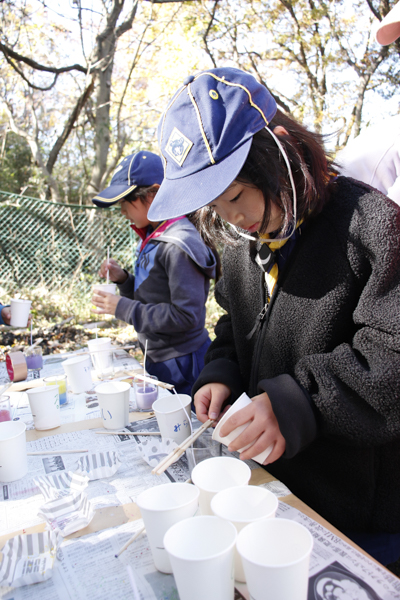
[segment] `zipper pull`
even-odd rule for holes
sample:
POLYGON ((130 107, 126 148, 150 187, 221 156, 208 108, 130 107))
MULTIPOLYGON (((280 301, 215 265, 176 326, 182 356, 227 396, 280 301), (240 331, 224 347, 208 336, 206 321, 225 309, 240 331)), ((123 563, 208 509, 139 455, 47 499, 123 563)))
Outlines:
POLYGON ((251 331, 246 337, 247 340, 250 340, 256 331, 261 325, 261 324, 267 313, 268 309, 268 303, 266 303, 260 312, 257 316, 255 325, 251 331))

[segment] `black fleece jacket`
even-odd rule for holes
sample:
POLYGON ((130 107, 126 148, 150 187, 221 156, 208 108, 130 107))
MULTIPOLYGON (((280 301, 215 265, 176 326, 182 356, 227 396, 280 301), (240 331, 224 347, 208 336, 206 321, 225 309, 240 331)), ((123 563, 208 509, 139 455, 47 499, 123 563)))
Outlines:
POLYGON ((216 299, 227 312, 216 325, 216 337, 206 356, 206 365, 194 387, 193 394, 205 383, 221 382, 230 386, 233 401, 245 390, 251 397, 263 391, 268 393, 287 445, 285 455, 266 468, 305 502, 340 529, 367 532, 400 532, 400 207, 378 192, 349 178, 339 177, 331 185, 331 196, 320 215, 308 220, 288 261, 281 273, 265 318, 258 333, 247 339, 265 302, 261 268, 255 263, 255 250, 247 240, 225 249, 223 260, 223 277, 216 288, 216 299))

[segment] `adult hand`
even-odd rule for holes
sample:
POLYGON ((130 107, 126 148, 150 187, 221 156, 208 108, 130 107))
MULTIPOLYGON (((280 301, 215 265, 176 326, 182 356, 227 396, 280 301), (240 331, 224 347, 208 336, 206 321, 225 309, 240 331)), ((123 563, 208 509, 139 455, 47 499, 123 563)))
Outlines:
POLYGON ((128 277, 126 273, 114 259, 110 258, 109 260, 105 260, 102 264, 99 271, 99 275, 104 278, 107 278, 107 271, 109 274, 109 280, 115 283, 124 283, 128 277))
POLYGON ((231 392, 230 388, 223 384, 219 383, 210 383, 212 384, 207 384, 199 389, 194 396, 194 403, 195 405, 197 418, 203 423, 210 419, 217 419, 220 415, 221 407, 224 402, 229 396, 231 392))
POLYGON ((1 316, 5 324, 8 325, 10 324, 11 316, 11 309, 8 305, 7 307, 3 307, 3 308, 1 311, 1 316))
POLYGON ((260 453, 273 444, 273 449, 263 464, 271 464, 283 455, 286 445, 285 439, 281 434, 278 422, 272 408, 270 400, 267 393, 263 393, 254 397, 251 404, 238 411, 228 419, 221 428, 220 435, 225 436, 241 425, 251 422, 246 428, 228 447, 228 451, 236 451, 251 443, 251 446, 240 454, 241 460, 248 460, 260 453))
POLYGON ((121 296, 119 296, 98 290, 93 292, 92 301, 93 304, 98 307, 98 310, 92 309, 92 312, 98 314, 110 314, 115 315, 116 308, 121 296))

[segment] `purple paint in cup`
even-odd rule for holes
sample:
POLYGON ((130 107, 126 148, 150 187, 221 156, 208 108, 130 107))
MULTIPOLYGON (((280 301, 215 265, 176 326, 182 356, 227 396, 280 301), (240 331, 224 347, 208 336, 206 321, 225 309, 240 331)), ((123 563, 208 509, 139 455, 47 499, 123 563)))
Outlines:
POLYGON ((135 393, 137 409, 143 411, 147 411, 152 409, 152 404, 157 400, 158 396, 158 387, 151 382, 151 378, 149 376, 149 380, 145 380, 147 382, 139 381, 135 383, 135 393))

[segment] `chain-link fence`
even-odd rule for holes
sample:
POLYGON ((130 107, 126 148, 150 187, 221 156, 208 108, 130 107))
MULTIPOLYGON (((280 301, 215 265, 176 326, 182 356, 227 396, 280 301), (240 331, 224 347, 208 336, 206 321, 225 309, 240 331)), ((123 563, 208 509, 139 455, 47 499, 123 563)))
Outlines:
POLYGON ((1 222, 0 245, 0 286, 8 293, 12 293, 17 289, 43 287, 68 294, 73 290, 84 292, 88 291, 93 281, 98 281, 97 273, 101 263, 107 256, 107 247, 110 251, 110 255, 127 268, 132 268, 133 248, 136 242, 134 233, 120 213, 119 208, 99 209, 95 207, 54 203, 0 191, 0 216, 1 222))

